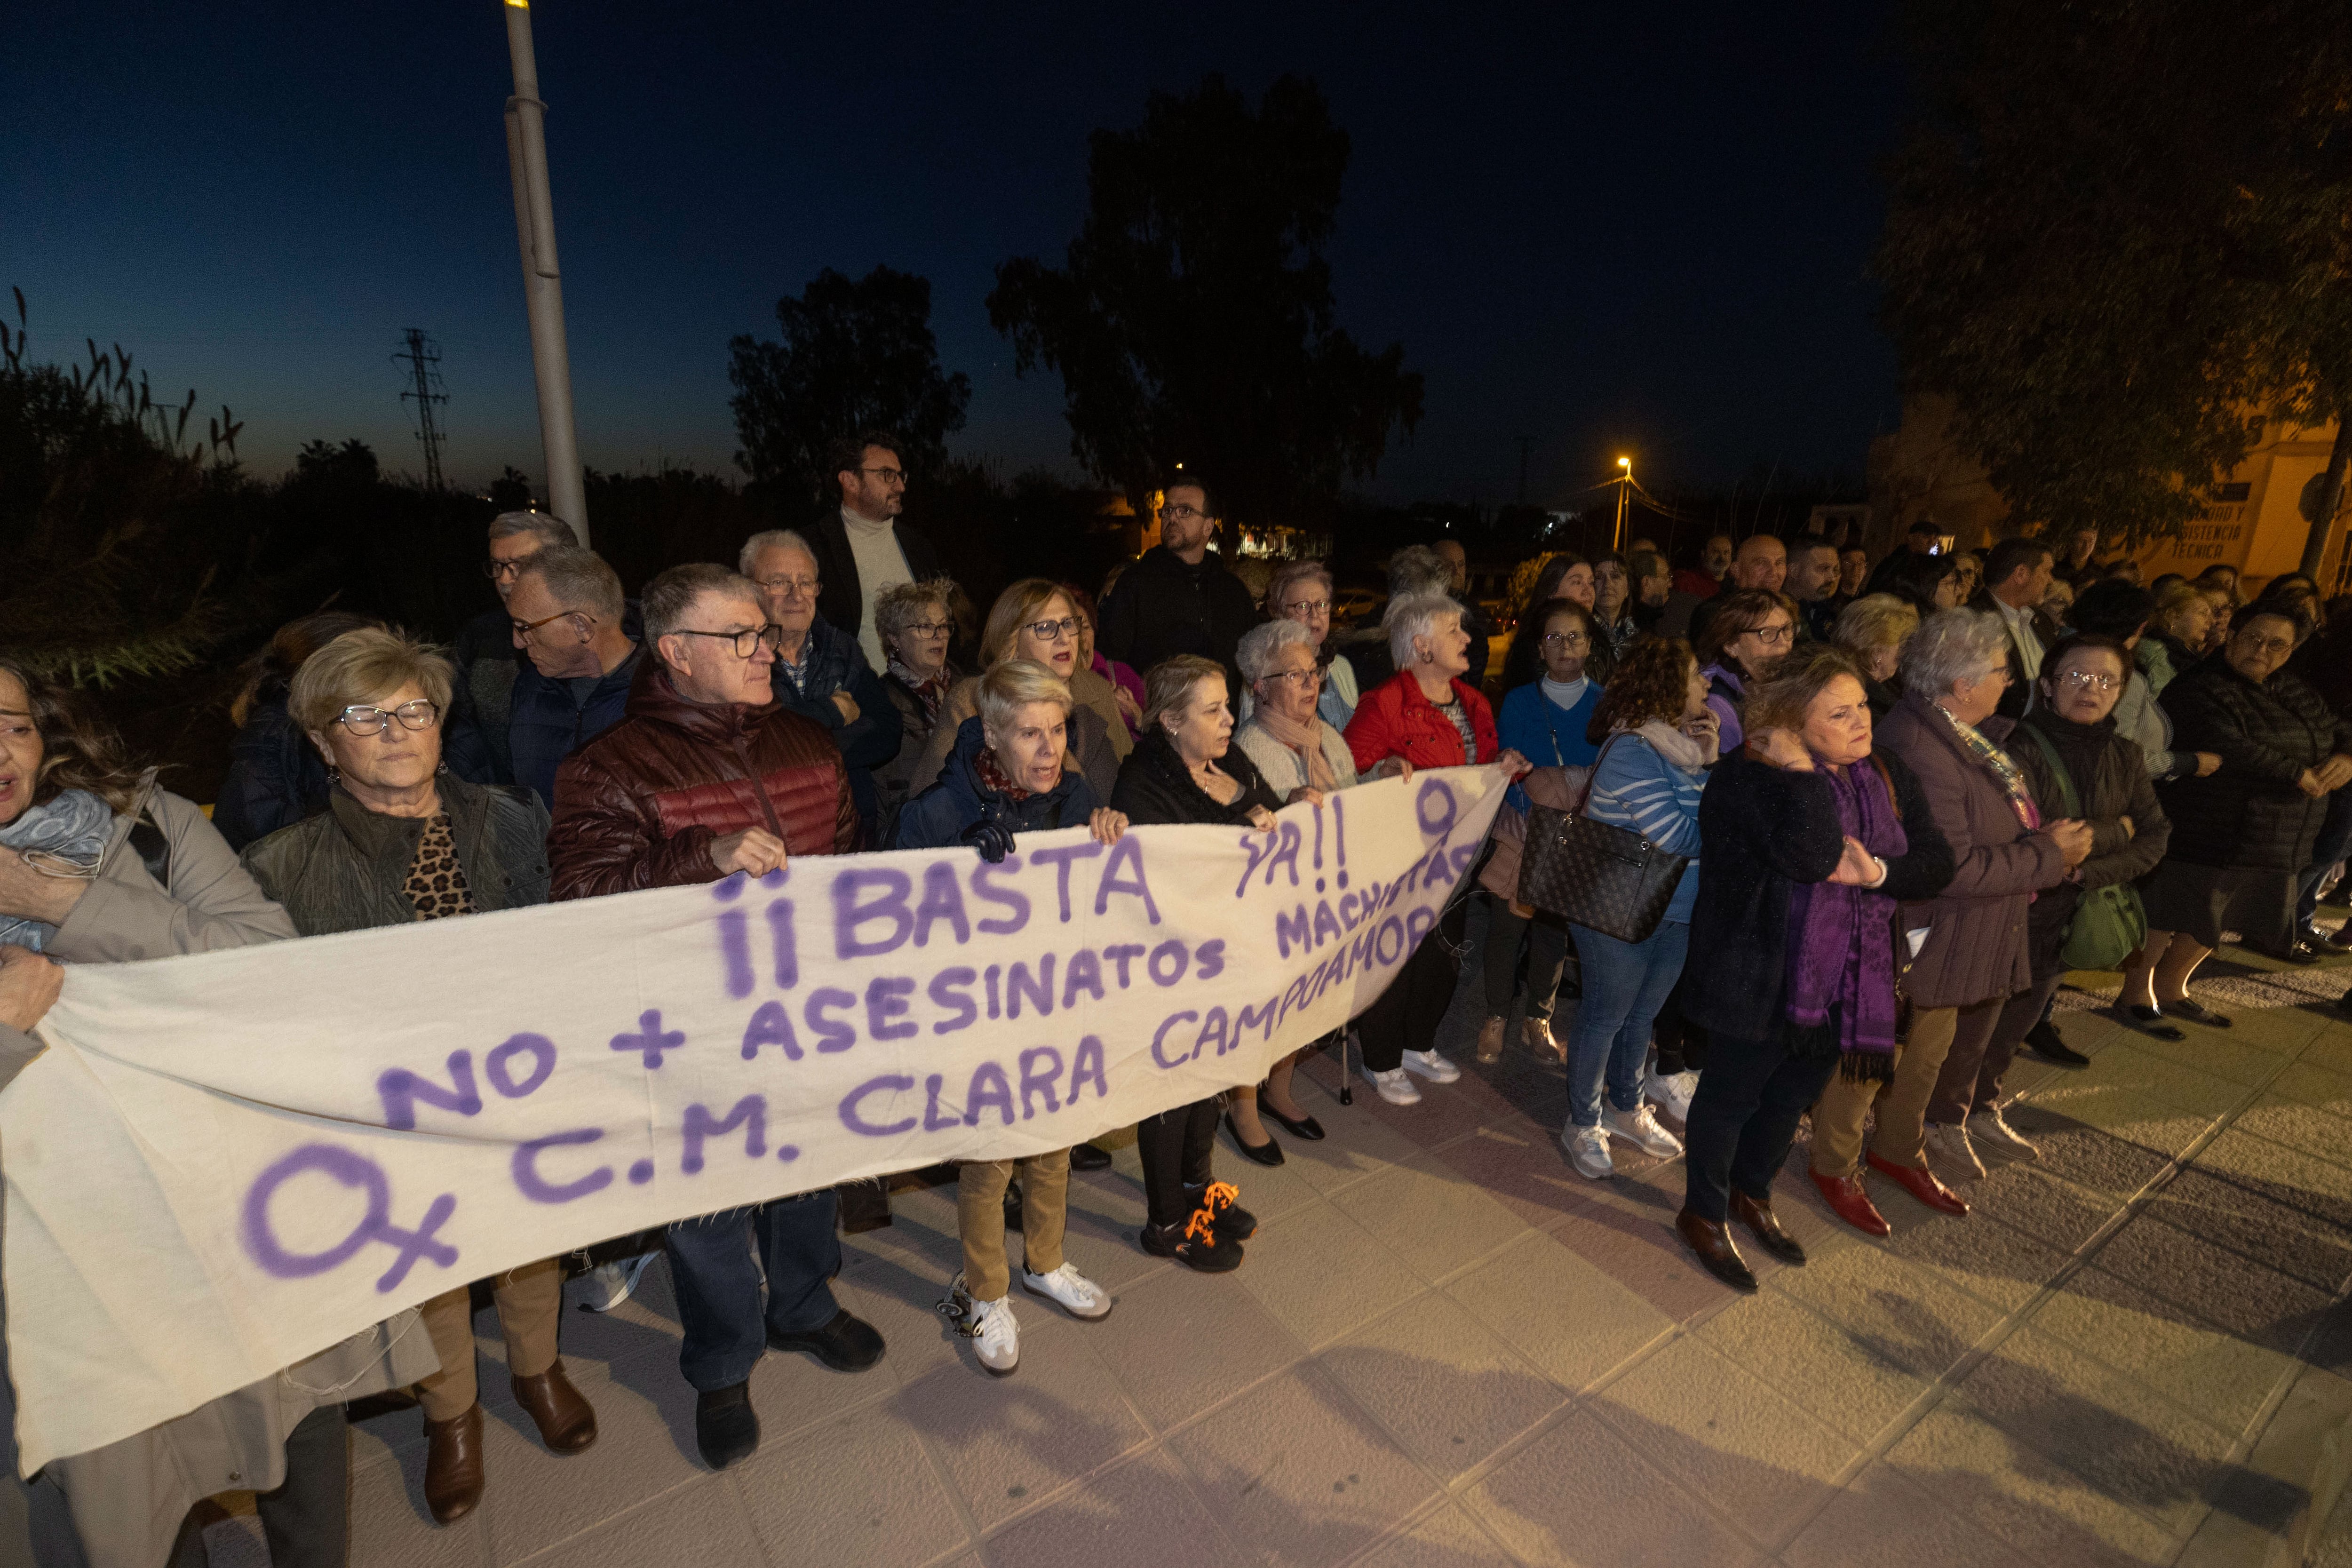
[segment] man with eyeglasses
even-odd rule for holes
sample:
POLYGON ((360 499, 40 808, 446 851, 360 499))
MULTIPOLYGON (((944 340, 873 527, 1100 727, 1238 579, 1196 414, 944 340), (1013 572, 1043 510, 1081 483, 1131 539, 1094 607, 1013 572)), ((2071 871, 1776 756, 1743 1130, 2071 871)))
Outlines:
POLYGON ((551 808, 557 766, 572 752, 620 721, 640 658, 642 631, 635 606, 625 598, 617 574, 593 551, 559 544, 522 557, 505 595, 509 646, 522 657, 508 694, 505 733, 493 748, 478 710, 460 712, 448 726, 446 754, 451 770, 471 783, 524 784, 551 808))
POLYGON ((816 554, 808 539, 791 530, 775 530, 754 534, 739 552, 739 568, 759 592, 775 661, 774 696, 781 704, 825 727, 844 756, 861 823, 864 846, 880 844, 880 801, 874 769, 887 766, 898 754, 903 735, 903 721, 856 637, 819 612, 824 584, 816 554))
POLYGON ((568 522, 545 512, 521 510, 499 513, 490 521, 483 571, 499 602, 498 607, 478 615, 461 630, 450 651, 458 671, 447 722, 452 736, 463 726, 473 726, 488 752, 481 776, 465 774, 472 783, 515 783, 507 742, 512 684, 522 665, 506 608, 522 563, 540 551, 552 547, 578 548, 578 537, 568 522))
MULTIPOLYGON (((859 826, 844 763, 824 728, 772 700, 773 653, 758 590, 741 575, 712 563, 671 567, 645 587, 644 619, 647 647, 621 721, 560 765, 549 845, 554 900, 713 881, 740 871, 755 878, 784 868, 790 856, 845 853, 855 847, 859 826)), ((705 1462, 719 1469, 751 1456, 761 1439, 748 1380, 766 1349, 809 1352, 837 1372, 865 1372, 884 1355, 882 1336, 837 1304, 828 1282, 841 1267, 835 1193, 827 1190, 669 1225, 665 1236, 683 1328, 680 1371, 698 1393, 696 1439, 705 1462)))
POLYGON ((1240 691, 1244 687, 1235 655, 1240 639, 1258 620, 1251 591, 1207 552, 1215 520, 1205 485, 1181 476, 1162 488, 1160 513, 1160 542, 1126 570, 1102 605, 1097 647, 1110 658, 1141 672, 1178 654, 1208 658, 1227 667, 1228 690, 1240 691))
POLYGON ((806 533, 823 586, 817 608, 830 624, 855 637, 870 668, 886 668, 888 657, 869 608, 874 593, 893 582, 925 581, 944 574, 937 552, 927 537, 908 526, 900 517, 908 479, 898 438, 883 431, 867 431, 835 445, 831 461, 841 497, 839 507, 816 519, 806 533))

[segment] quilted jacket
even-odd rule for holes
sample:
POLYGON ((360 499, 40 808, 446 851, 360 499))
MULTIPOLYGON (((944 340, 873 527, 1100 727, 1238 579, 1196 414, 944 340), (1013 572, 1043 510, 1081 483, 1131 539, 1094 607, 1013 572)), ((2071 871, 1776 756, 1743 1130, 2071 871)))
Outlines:
POLYGON ((2158 700, 2174 722, 2176 752, 2210 752, 2222 756, 2221 767, 2209 777, 2180 777, 2159 784, 2158 793, 2174 826, 2168 856, 2189 864, 2298 870, 2310 861, 2329 799, 2305 796, 2294 781, 2335 752, 2352 752, 2352 724, 2330 710, 2316 690, 2290 669, 2282 669, 2258 686, 2216 654, 2176 677, 2158 700))
POLYGON ((778 705, 699 704, 678 696, 659 659, 646 659, 639 671, 624 720, 566 759, 558 769, 550 849, 553 901, 719 879, 707 850, 714 839, 757 826, 781 837, 793 855, 846 853, 857 843, 859 820, 840 752, 822 727, 778 705))
POLYGON ((1477 742, 1477 756, 1465 757, 1460 734, 1450 719, 1427 699, 1411 670, 1401 672, 1364 695, 1347 728, 1346 738, 1360 775, 1366 774, 1390 756, 1402 756, 1418 769, 1491 762, 1500 750, 1492 710, 1484 696, 1464 679, 1452 681, 1454 696, 1465 704, 1477 742))

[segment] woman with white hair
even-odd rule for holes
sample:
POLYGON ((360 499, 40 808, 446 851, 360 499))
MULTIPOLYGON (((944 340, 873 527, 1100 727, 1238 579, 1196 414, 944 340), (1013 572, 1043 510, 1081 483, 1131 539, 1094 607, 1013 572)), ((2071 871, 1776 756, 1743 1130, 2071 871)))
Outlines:
MULTIPOLYGON (((1529 767, 1519 752, 1501 751, 1491 709, 1470 679, 1469 637, 1463 629, 1463 606, 1440 594, 1391 601, 1385 622, 1398 674, 1364 696, 1345 734, 1360 774, 1396 760, 1418 769, 1504 762, 1516 778, 1529 767)), ((1459 1079, 1460 1068, 1436 1049, 1435 1034, 1453 995, 1466 916, 1464 902, 1455 899, 1389 986, 1358 1022, 1366 1074, 1383 1100, 1411 1106, 1421 1099, 1408 1073, 1446 1084, 1459 1079)))
POLYGON ((1908 1038, 1891 1051, 1850 1052, 1813 1112, 1811 1176, 1833 1212, 1866 1234, 1886 1235, 1890 1227, 1862 1188, 1864 1122, 1876 1110, 1867 1163, 1929 1208, 1961 1216, 1969 1207, 1927 1168, 1926 1112, 1948 1055, 1980 1059, 2009 997, 2032 987, 2026 931, 2028 902, 2085 859, 2093 830, 2081 820, 2050 820, 2004 746, 2015 723, 1995 711, 2010 679, 2007 632, 1998 614, 1955 608, 1928 616, 1904 652, 1904 697, 1876 732, 1875 745, 1900 758, 1916 778, 1952 858, 1954 875, 1938 897, 1904 908, 1899 921, 1917 944, 1902 985, 1914 1009, 1908 1038))
MULTIPOLYGON (((1286 617, 1260 624, 1240 640, 1236 658, 1255 700, 1250 718, 1234 731, 1234 742, 1255 763, 1270 789, 1286 802, 1356 785, 1360 778, 1346 740, 1322 714, 1318 702, 1325 683, 1316 658, 1319 640, 1310 625, 1286 617)), ((1267 1166, 1284 1163, 1282 1149, 1266 1131, 1257 1113, 1261 1105, 1290 1133, 1305 1141, 1321 1140, 1325 1131, 1292 1097, 1294 1067, 1303 1049, 1273 1063, 1264 1084, 1234 1089, 1228 1115, 1227 1128, 1244 1156, 1267 1166)), ((1382 765, 1379 777, 1410 772, 1410 765, 1399 760, 1382 765)), ((1277 574, 1270 600, 1284 580, 1277 574)))
MULTIPOLYGON (((988 862, 1001 862, 1013 847, 1015 834, 1087 826, 1099 844, 1116 843, 1127 825, 1124 815, 1102 805, 1068 754, 1068 728, 1076 704, 1066 682, 1039 661, 1013 658, 992 666, 976 683, 977 714, 961 722, 948 763, 937 782, 899 811, 895 848, 934 848, 970 844, 988 862)), ((1011 1279, 1005 1245, 1007 1194, 1021 1166, 1020 1218, 1024 1239, 1024 1288, 1082 1321, 1098 1321, 1111 1310, 1111 1296, 1062 1258, 1071 1151, 1064 1149, 1018 1159, 961 1162, 959 1166, 959 1227, 965 1264, 950 1289, 959 1334, 972 1341, 982 1367, 998 1376, 1013 1373, 1019 1361, 1019 1333, 1009 1295, 1011 1279)))
MULTIPOLYGON (((1328 651, 1334 581, 1328 569, 1319 561, 1303 560, 1285 563, 1272 574, 1265 597, 1265 608, 1271 618, 1294 622, 1307 631, 1318 659, 1324 661, 1315 712, 1336 731, 1345 728, 1360 696, 1356 672, 1347 656, 1328 651)), ((1256 684, 1244 667, 1244 679, 1256 684)))

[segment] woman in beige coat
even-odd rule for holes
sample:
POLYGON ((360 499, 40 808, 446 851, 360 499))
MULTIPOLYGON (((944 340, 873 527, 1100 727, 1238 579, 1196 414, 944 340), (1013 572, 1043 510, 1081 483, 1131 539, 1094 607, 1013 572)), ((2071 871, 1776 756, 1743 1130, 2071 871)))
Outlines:
MULTIPOLYGON (((1120 765, 1133 745, 1109 680, 1077 662, 1083 626, 1078 612, 1060 585, 1041 577, 1015 582, 999 595, 987 618, 979 650, 982 672, 1009 658, 1028 658, 1045 666, 1067 684, 1076 703, 1069 721, 1068 756, 1100 800, 1108 800, 1120 765)), ((907 775, 908 798, 920 795, 940 776, 962 721, 979 713, 977 677, 966 677, 942 699, 928 743, 907 775)))
MULTIPOLYGON (((58 964, 132 962, 292 938, 292 922, 259 889, 197 806, 128 769, 113 734, 66 690, 8 661, 0 661, 0 1086, 10 1080, 46 1048, 35 1030, 60 989, 58 964)), ((25 1492, 31 1541, 0 1535, 0 1561, 73 1563, 79 1554, 95 1568, 151 1568, 168 1560, 195 1503, 220 1491, 253 1490, 276 1568, 333 1568, 345 1561, 348 1461, 342 1403, 430 1376, 439 1363, 414 1310, 407 1310, 302 1363, 126 1440, 52 1462, 25 1492)), ((0 1377, 0 1422, 12 1483, 16 1468, 13 1396, 0 1377)))
POLYGON ((1980 1055, 2009 997, 2032 986, 2025 918, 2031 894, 2054 884, 2090 852, 2092 830, 2080 821, 2048 821, 2002 747, 2013 722, 1994 714, 2008 682, 2008 641, 1998 615, 1954 608, 1929 616, 1906 648, 1901 668, 1906 694, 1876 732, 1875 746, 1897 754, 1916 776, 1953 858, 1955 875, 1937 899, 1901 909, 1897 965, 1917 943, 1901 987, 1914 1007, 1907 1037, 1895 1053, 1889 1082, 1842 1074, 1831 1080, 1813 1113, 1811 1175, 1833 1211, 1865 1233, 1885 1235, 1889 1226, 1861 1189, 1864 1123, 1875 1104, 1876 1124, 1866 1163, 1927 1206, 1958 1216, 1969 1207, 1927 1168, 1925 1113, 1948 1051, 1980 1055))

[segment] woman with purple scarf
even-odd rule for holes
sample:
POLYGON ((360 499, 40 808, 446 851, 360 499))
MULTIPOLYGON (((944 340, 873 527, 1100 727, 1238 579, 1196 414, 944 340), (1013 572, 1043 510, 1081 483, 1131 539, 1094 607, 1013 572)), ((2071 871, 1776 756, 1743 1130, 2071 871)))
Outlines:
POLYGON ((1771 1213, 1770 1183, 1788 1157, 1800 1119, 1838 1072, 1876 1077, 1894 1060, 1896 1022, 1892 917, 1899 902, 1933 898, 1952 877, 1953 860, 1916 779, 1898 759, 1872 752, 1872 722, 1861 671, 1843 650, 1811 644, 1748 691, 1746 743, 1717 764, 1702 798, 1700 872, 1690 935, 1691 951, 1707 954, 1708 983, 1685 993, 1685 1013, 1710 1033, 1709 1057, 1685 1121, 1686 1198, 1675 1227, 1706 1268, 1734 1289, 1755 1290, 1757 1282, 1727 1228, 1735 1217, 1772 1257, 1801 1266, 1806 1254, 1771 1213))

